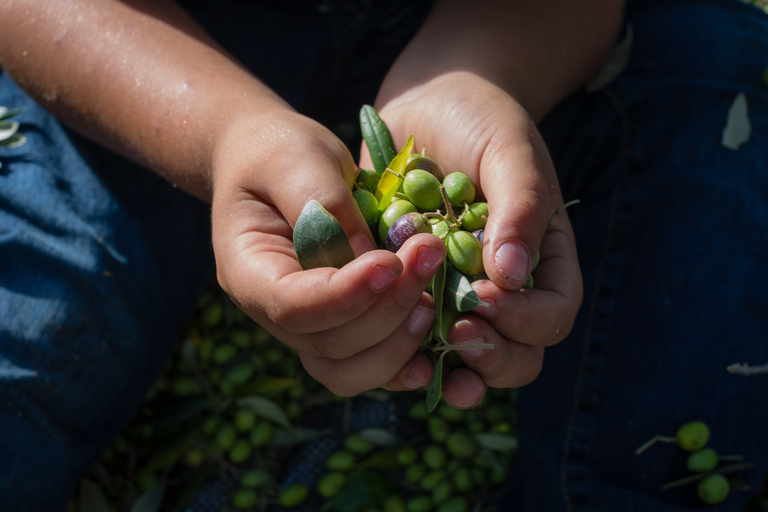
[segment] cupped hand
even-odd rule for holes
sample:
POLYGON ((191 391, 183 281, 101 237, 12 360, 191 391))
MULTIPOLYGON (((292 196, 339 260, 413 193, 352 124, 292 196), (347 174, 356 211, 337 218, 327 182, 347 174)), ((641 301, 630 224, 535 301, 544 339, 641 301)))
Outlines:
POLYGON ((283 342, 297 350, 307 371, 333 392, 347 397, 397 380, 413 388, 423 386, 430 375, 403 367, 409 362, 435 318, 431 298, 423 292, 431 276, 445 258, 445 248, 438 238, 427 234, 409 241, 397 254, 375 249, 373 238, 350 192, 355 170, 354 160, 341 141, 319 124, 288 109, 280 108, 253 116, 245 116, 229 126, 216 143, 213 167, 212 229, 218 281, 236 305, 283 342), (341 269, 321 268, 303 271, 297 261, 292 241, 292 229, 306 202, 314 198, 340 221, 355 250, 356 258, 341 269))
MULTIPOLYGON (((490 215, 484 234, 483 261, 488 280, 474 281, 473 286, 481 299, 490 304, 457 321, 449 332, 449 341, 459 344, 491 343, 494 350, 467 349, 459 352, 467 367, 444 375, 443 396, 447 402, 458 408, 472 407, 482 400, 486 387, 517 387, 531 382, 540 372, 545 347, 559 342, 569 333, 582 299, 582 286, 573 233, 565 211, 555 214, 563 205, 556 175, 545 145, 533 121, 522 106, 505 90, 473 73, 457 71, 441 75, 387 100, 376 108, 392 132, 396 147, 401 148, 411 133, 415 135, 416 151, 425 148, 426 154, 440 165, 444 175, 458 170, 466 173, 477 186, 478 200, 487 200, 490 215), (533 268, 534 259, 540 250, 540 262, 534 274, 535 288, 521 290, 533 268)), ((419 353, 410 364, 422 367, 430 363, 419 353)), ((360 166, 371 165, 364 157, 360 166)), ((396 381, 389 386, 399 389, 396 381)))

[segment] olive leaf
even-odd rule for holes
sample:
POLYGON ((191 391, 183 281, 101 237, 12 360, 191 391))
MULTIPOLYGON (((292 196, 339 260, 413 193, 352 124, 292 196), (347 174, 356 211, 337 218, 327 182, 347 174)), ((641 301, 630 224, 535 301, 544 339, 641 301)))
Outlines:
POLYGON ((386 447, 393 447, 401 442, 400 438, 393 432, 389 430, 381 428, 374 428, 373 427, 359 430, 362 437, 377 446, 386 447))
POLYGON ((17 132, 20 125, 19 121, 0 121, 0 141, 4 141, 8 139, 13 136, 17 132))
POLYGON ((321 510, 325 511, 354 512, 365 509, 376 508, 391 494, 397 491, 395 481, 382 473, 358 470, 350 473, 346 485, 334 496, 325 503, 321 510))
POLYGON ((481 446, 488 449, 496 451, 505 451, 516 450, 518 447, 518 441, 516 437, 497 433, 484 433, 480 432, 475 434, 474 437, 481 446))
POLYGON ((590 93, 595 92, 603 88, 616 79, 626 68, 629 62, 631 56, 633 44, 633 28, 630 24, 626 30, 624 38, 616 45, 612 48, 603 64, 593 76, 585 85, 585 90, 590 93))
POLYGON ((387 166, 396 155, 391 135, 387 127, 373 107, 369 105, 365 105, 360 109, 359 118, 362 135, 367 147, 376 172, 380 175, 382 175, 387 166))
POLYGON ((26 110, 26 107, 22 107, 14 109, 9 109, 3 106, 0 106, 0 121, 7 119, 16 115, 26 110))
POLYGON ((435 362, 434 367, 433 374, 427 389, 426 404, 429 412, 432 412, 436 407, 440 401, 442 389, 442 383, 443 363, 445 355, 449 352, 443 350, 435 362))
POLYGON ((736 150, 743 144, 749 140, 751 133, 751 126, 748 115, 748 108, 746 96, 742 93, 739 93, 734 100, 728 112, 726 124, 722 132, 721 142, 722 146, 732 150, 736 150))
POLYGON ((164 499, 166 484, 165 480, 161 480, 139 497, 134 503, 129 512, 155 512, 159 511, 164 499))
POLYGON ((470 311, 475 308, 481 306, 489 307, 489 304, 482 301, 472 287, 469 279, 451 265, 447 265, 443 300, 445 305, 450 308, 460 312, 470 311))
POLYGON ((256 395, 252 395, 238 400, 237 404, 251 410, 260 416, 272 421, 275 423, 288 429, 292 428, 291 422, 283 410, 274 402, 266 398, 256 395))
POLYGON ((375 196, 379 203, 379 211, 382 212, 390 205, 392 199, 399 189, 402 182, 408 158, 412 152, 414 144, 414 136, 411 135, 403 148, 389 164, 382 176, 377 186, 375 196))
POLYGON ((313 199, 306 203, 295 225, 293 235, 293 241, 299 263, 304 270, 322 267, 331 267, 340 268, 354 259, 354 253, 350 243, 339 221, 317 201, 313 199))
POLYGON ((445 261, 435 273, 432 278, 432 295, 435 307, 436 315, 434 330, 437 340, 443 343, 447 343, 447 330, 444 325, 443 318, 445 308, 443 307, 444 299, 444 295, 447 267, 448 263, 445 261))

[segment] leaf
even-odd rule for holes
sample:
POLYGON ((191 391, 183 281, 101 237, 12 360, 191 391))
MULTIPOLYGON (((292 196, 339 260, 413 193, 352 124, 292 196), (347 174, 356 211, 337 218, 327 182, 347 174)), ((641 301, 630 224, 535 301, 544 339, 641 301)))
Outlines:
POLYGON ((390 469, 398 467, 399 465, 396 452, 391 450, 386 450, 384 451, 377 451, 367 457, 358 464, 358 467, 362 469, 390 469))
POLYGON ((0 121, 0 141, 5 141, 15 134, 18 130, 20 123, 17 121, 0 121))
POLYGON ((518 441, 516 437, 497 433, 476 433, 474 436, 478 443, 485 448, 497 451, 505 451, 516 450, 518 447, 518 441))
POLYGON ((602 66, 597 72, 585 85, 585 90, 590 93, 595 92, 603 88, 616 79, 626 68, 629 62, 631 56, 633 44, 633 28, 630 24, 627 28, 624 38, 616 45, 612 48, 602 66))
POLYGON ((85 478, 80 480, 79 507, 81 512, 111 512, 111 508, 101 488, 89 479, 85 478))
POLYGON ((401 151, 389 164, 382 176, 378 184, 375 196, 379 203, 379 211, 382 212, 387 209, 392 199, 399 189, 402 182, 408 158, 412 152, 414 143, 414 137, 412 134, 401 151))
POLYGON ((134 503, 129 512, 155 512, 159 511, 164 499, 166 484, 165 480, 161 480, 139 497, 134 503))
POLYGON ((444 261, 440 268, 435 273, 432 278, 432 295, 435 306, 436 315, 435 326, 435 337, 442 343, 447 343, 447 331, 444 327, 443 316, 444 310, 443 306, 444 298, 444 290, 446 278, 446 272, 447 262, 444 261))
POLYGON ((295 225, 293 235, 293 241, 299 263, 304 270, 322 267, 331 267, 340 268, 354 259, 354 253, 350 243, 339 221, 317 201, 313 199, 306 203, 295 225))
POLYGON ((249 409, 256 413, 260 416, 288 429, 292 429, 291 422, 283 410, 274 402, 266 398, 256 395, 252 395, 238 400, 238 405, 249 409))
POLYGON ((387 127, 373 107, 369 105, 364 105, 361 109, 359 115, 360 124, 362 135, 367 147, 376 172, 381 176, 389 163, 396 155, 391 135, 387 127))
POLYGON ((4 140, 0 140, 0 146, 11 148, 15 148, 20 146, 24 144, 27 140, 27 139, 23 134, 19 133, 15 133, 8 138, 4 140))
POLYGON ((26 107, 22 107, 14 109, 9 109, 3 106, 0 106, 0 121, 7 119, 16 115, 26 110, 26 107))
POLYGON ((728 112, 726 124, 722 132, 721 142, 722 146, 732 150, 736 150, 743 144, 749 140, 751 133, 751 126, 748 115, 747 99, 744 93, 739 93, 734 100, 728 112))
POLYGON ((460 312, 470 311, 475 308, 481 306, 489 307, 489 304, 482 302, 477 294, 472 287, 469 279, 451 265, 447 265, 447 269, 445 281, 444 296, 443 300, 445 305, 450 308, 460 312))
POLYGON ((429 412, 432 412, 438 404, 440 400, 442 388, 443 361, 446 353, 444 350, 439 356, 435 363, 432 377, 427 390, 426 403, 429 412))
POLYGON ((392 431, 381 428, 367 428, 360 430, 361 436, 375 445, 382 447, 390 447, 395 446, 401 442, 400 438, 392 431))

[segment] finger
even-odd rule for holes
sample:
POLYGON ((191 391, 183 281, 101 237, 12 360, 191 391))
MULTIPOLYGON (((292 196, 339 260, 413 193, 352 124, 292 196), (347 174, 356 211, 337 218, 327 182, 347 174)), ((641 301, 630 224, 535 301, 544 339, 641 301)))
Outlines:
POLYGON ((467 367, 475 372, 487 386, 500 388, 519 387, 532 382, 540 372, 543 360, 544 348, 520 343, 504 338, 496 332, 490 324, 472 314, 457 321, 449 331, 449 339, 453 344, 468 345, 476 345, 486 343, 493 345, 493 349, 470 348, 457 351, 467 367))
POLYGON ((442 396, 445 401, 454 408, 459 409, 467 409, 476 407, 481 403, 485 395, 487 388, 486 384, 480 376, 474 371, 468 368, 460 368, 448 370, 443 380, 442 396))
MULTIPOLYGON (((424 315, 428 312, 426 327, 422 332, 416 333, 411 332, 404 322, 389 336, 377 344, 346 359, 337 360, 311 354, 300 352, 301 361, 309 374, 338 396, 352 396, 368 390, 384 386, 393 381, 410 361, 414 360, 414 356, 434 317, 434 311, 431 307, 431 299, 424 296, 414 311, 416 315, 424 315)), ((423 362, 416 357, 417 372, 424 371, 423 362)))
POLYGON ((511 135, 506 145, 487 152, 481 164, 481 185, 489 206, 489 216, 484 235, 483 261, 486 273, 499 287, 514 291, 524 285, 533 268, 533 259, 543 240, 549 217, 556 206, 560 206, 559 191, 552 164, 547 151, 532 123, 529 119, 529 138, 523 141, 515 140, 511 135))
POLYGON ((534 288, 515 291, 511 291, 500 288, 488 280, 475 281, 472 286, 478 295, 490 307, 478 307, 473 312, 486 320, 504 337, 529 345, 547 346, 559 343, 569 334, 582 300, 583 288, 572 231, 559 229, 566 219, 562 218, 548 230, 541 247, 540 263, 533 274, 534 288))
POLYGON ((407 364, 388 382, 380 387, 390 391, 407 391, 422 388, 426 388, 430 382, 433 370, 433 365, 432 361, 427 354, 420 352, 415 354, 407 364))

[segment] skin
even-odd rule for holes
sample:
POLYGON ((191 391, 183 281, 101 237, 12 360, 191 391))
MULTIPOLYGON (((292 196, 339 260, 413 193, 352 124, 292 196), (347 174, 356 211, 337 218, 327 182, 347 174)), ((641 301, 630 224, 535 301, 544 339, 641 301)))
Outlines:
MULTIPOLYGON (((446 253, 442 241, 429 234, 413 237, 395 254, 374 249, 373 238, 350 193, 355 169, 351 154, 336 137, 318 123, 299 114, 216 45, 177 5, 170 1, 60 0, 0 0, 0 65, 29 94, 71 127, 154 171, 191 194, 211 202, 213 239, 219 283, 238 306, 285 343, 297 349, 308 372, 339 395, 353 395, 375 387, 402 390, 426 386, 433 370, 430 358, 415 351, 434 317, 432 300, 421 292, 446 253), (358 257, 344 268, 301 271, 292 248, 291 232, 304 204, 314 197, 342 222, 358 257)), ((478 184, 478 196, 486 198, 492 215, 485 232, 484 260, 490 280, 475 283, 478 293, 495 307, 460 320, 449 333, 457 344, 483 339, 497 348, 480 354, 462 353, 468 368, 451 372, 445 379, 444 398, 457 408, 471 407, 481 401, 487 386, 519 386, 531 381, 540 371, 543 348, 565 338, 581 301, 581 285, 573 236, 566 214, 559 214, 548 229, 547 219, 562 202, 554 170, 534 123, 593 73, 607 53, 619 29, 622 5, 614 1, 500 2, 482 0, 470 10, 459 1, 439 1, 428 21, 387 75, 375 104, 400 148, 410 133, 446 171, 462 169, 478 184), (536 277, 537 290, 515 291, 524 283, 538 247, 543 255, 536 277), (511 240, 519 250, 501 249, 511 240)))

